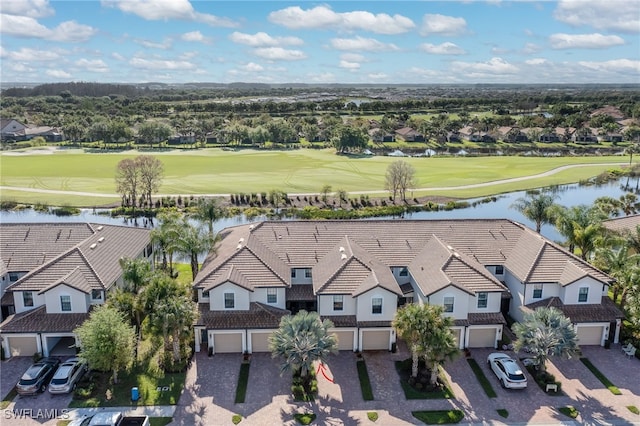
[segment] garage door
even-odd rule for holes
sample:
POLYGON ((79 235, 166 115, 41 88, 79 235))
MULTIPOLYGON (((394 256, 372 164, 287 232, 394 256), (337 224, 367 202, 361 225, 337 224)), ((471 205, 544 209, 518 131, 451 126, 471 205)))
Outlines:
POLYGON ((363 340, 362 344, 363 350, 389 350, 390 331, 386 330, 384 331, 363 331, 363 340))
POLYGON ((578 345, 601 345, 601 341, 603 332, 603 326, 583 326, 578 327, 577 331, 578 345))
POLYGON ((338 340, 338 350, 346 350, 353 351, 353 347, 354 333, 353 331, 336 331, 335 334, 338 340))
POLYGON ((488 329, 469 329, 469 338, 468 347, 473 348, 486 348, 488 347, 495 348, 496 331, 495 327, 488 329))
POLYGON ((214 353, 242 353, 242 333, 234 333, 230 334, 214 334, 214 353))
POLYGON ((27 337, 8 337, 9 341, 10 350, 11 356, 32 356, 38 351, 37 346, 37 341, 35 336, 31 336, 27 337))
POLYGON ((251 333, 252 352, 270 352, 269 347, 269 343, 268 339, 271 333, 251 333))

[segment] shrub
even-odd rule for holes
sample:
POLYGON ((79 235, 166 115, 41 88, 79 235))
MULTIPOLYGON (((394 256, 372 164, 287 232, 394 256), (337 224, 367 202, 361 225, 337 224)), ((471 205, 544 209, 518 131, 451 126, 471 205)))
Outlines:
POLYGON ((316 416, 314 413, 298 413, 294 414, 294 419, 300 424, 304 425, 308 425, 312 423, 315 420, 316 416))
POLYGON ((378 420, 378 413, 374 411, 369 411, 371 412, 367 412, 367 416, 370 421, 375 422, 378 420))
POLYGON ((238 414, 234 414, 232 417, 232 421, 234 425, 235 425, 239 424, 242 420, 242 416, 238 414))

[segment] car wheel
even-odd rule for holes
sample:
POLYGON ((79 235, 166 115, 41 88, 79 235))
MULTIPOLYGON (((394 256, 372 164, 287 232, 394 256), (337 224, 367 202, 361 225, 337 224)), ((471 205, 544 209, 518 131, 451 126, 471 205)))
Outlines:
POLYGON ((40 394, 41 393, 44 393, 46 389, 46 385, 44 384, 42 384, 39 389, 40 394))

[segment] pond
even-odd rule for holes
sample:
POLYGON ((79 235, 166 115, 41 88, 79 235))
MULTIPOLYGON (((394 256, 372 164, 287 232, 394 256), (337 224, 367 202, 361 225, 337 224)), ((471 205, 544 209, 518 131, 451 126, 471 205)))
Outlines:
MULTIPOLYGON (((455 219, 488 218, 505 218, 513 220, 534 228, 535 224, 527 219, 520 213, 511 207, 516 200, 526 195, 525 190, 497 196, 497 201, 488 203, 478 203, 475 207, 446 211, 436 211, 412 213, 405 215, 405 219, 455 219)), ((90 209, 83 209, 79 215, 58 217, 52 214, 40 213, 30 209, 22 211, 0 211, 0 222, 4 223, 27 222, 87 222, 107 224, 138 226, 152 226, 144 219, 140 218, 136 221, 119 217, 113 218, 103 212, 90 209)), ((581 186, 577 184, 565 185, 555 188, 558 197, 556 202, 567 207, 583 204, 591 205, 597 198, 605 196, 617 198, 626 193, 622 186, 626 181, 626 177, 622 180, 613 181, 603 185, 581 186)), ((215 228, 218 232, 226 227, 263 220, 266 218, 262 216, 249 219, 242 215, 221 219, 215 223, 215 228)), ((541 232, 545 237, 555 241, 562 241, 563 237, 558 233, 554 226, 543 225, 541 232)), ((376 219, 395 219, 390 216, 376 219)), ((478 201, 473 199, 469 202, 478 201)))

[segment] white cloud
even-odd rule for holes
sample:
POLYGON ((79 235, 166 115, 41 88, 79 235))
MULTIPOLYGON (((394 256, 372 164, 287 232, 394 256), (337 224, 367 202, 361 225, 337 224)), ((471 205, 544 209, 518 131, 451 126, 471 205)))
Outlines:
POLYGON ((240 67, 244 70, 248 72, 257 72, 264 71, 264 67, 260 65, 253 62, 250 62, 240 67))
POLYGON ((229 35, 229 39, 235 43, 247 45, 254 47, 264 47, 288 45, 300 45, 304 44, 303 40, 297 37, 273 37, 264 32, 259 32, 253 35, 239 32, 236 31, 229 35))
POLYGON ((119 61, 124 61, 127 59, 124 56, 117 52, 113 52, 112 54, 111 52, 111 57, 119 61))
POLYGON ((446 36, 452 36, 464 34, 467 29, 467 24, 465 19, 461 17, 455 17, 438 14, 425 14, 423 18, 423 22, 420 34, 424 36, 434 34, 446 36))
POLYGON ((6 51, 6 57, 12 60, 24 62, 53 61, 62 58, 60 54, 52 50, 40 50, 29 48, 24 47, 19 50, 15 51, 6 51))
POLYGON ((12 15, 25 16, 33 18, 41 18, 51 16, 55 13, 52 7, 50 7, 48 0, 2 0, 2 13, 12 15))
POLYGON ((299 50, 285 49, 281 47, 262 47, 260 48, 253 49, 253 53, 257 56, 270 60, 274 60, 293 61, 305 59, 307 57, 305 53, 299 50))
POLYGON ((363 62, 366 60, 365 56, 360 54, 354 53, 343 53, 340 55, 340 59, 347 61, 354 62, 363 62))
POLYGON ((476 62, 472 63, 459 61, 452 64, 454 68, 457 68, 461 71, 468 71, 481 73, 502 74, 514 74, 518 72, 518 67, 509 63, 503 59, 498 57, 495 57, 485 62, 476 62))
POLYGON ((324 72, 326 73, 311 73, 307 75, 307 80, 312 82, 319 83, 333 83, 337 80, 334 74, 329 72, 324 72))
POLYGON ((465 50, 461 48, 455 44, 450 42, 445 42, 441 44, 436 45, 429 43, 424 43, 420 46, 421 50, 431 54, 448 55, 461 55, 466 53, 465 50))
POLYGON ((22 73, 22 74, 31 72, 36 71, 36 69, 28 66, 23 63, 10 63, 8 66, 11 71, 18 73, 22 73))
POLYGON ((538 52, 542 50, 541 46, 538 45, 534 43, 526 43, 522 50, 522 53, 527 54, 533 54, 538 52))
POLYGON ((133 41, 138 44, 144 47, 151 49, 157 49, 166 50, 170 49, 172 45, 171 40, 167 39, 166 39, 162 42, 155 42, 150 40, 140 39, 134 39, 133 41))
POLYGON ((193 70, 197 67, 194 64, 187 61, 181 61, 158 59, 148 59, 136 57, 128 61, 130 65, 135 68, 153 70, 193 70))
POLYGON ((58 79, 67 79, 72 77, 73 76, 69 73, 65 71, 61 70, 50 70, 45 70, 45 74, 51 77, 58 79))
POLYGON ((640 75, 640 60, 622 59, 618 59, 614 60, 611 60, 599 62, 589 61, 579 61, 578 64, 584 67, 600 72, 610 72, 633 73, 637 76, 640 75))
POLYGON ((397 45, 384 43, 372 38, 364 38, 358 35, 357 37, 348 39, 346 38, 335 38, 331 40, 331 46, 336 49, 341 50, 372 51, 389 51, 398 50, 397 45))
POLYGON ((536 66, 537 65, 543 65, 548 63, 547 59, 541 58, 532 58, 534 59, 525 60, 525 64, 530 65, 536 66))
POLYGON ((596 49, 609 47, 624 44, 624 40, 620 37, 615 35, 603 35, 599 33, 589 34, 569 34, 557 33, 549 36, 549 39, 552 49, 566 49, 577 48, 596 49))
POLYGON ((99 59, 94 60, 90 60, 83 58, 76 61, 75 65, 88 71, 101 73, 109 71, 109 68, 105 62, 99 59))
POLYGON ((193 32, 188 32, 181 35, 181 40, 189 42, 207 42, 207 38, 199 31, 191 31, 193 32))
POLYGON ((555 19, 573 26, 590 26, 597 29, 604 30, 620 31, 630 33, 636 33, 640 32, 640 14, 637 0, 560 0, 553 14, 555 19))
POLYGON ((396 14, 392 16, 384 13, 376 14, 365 11, 356 11, 340 13, 333 11, 327 4, 305 10, 298 6, 293 6, 269 13, 268 19, 273 23, 292 29, 334 29, 346 31, 363 30, 380 34, 398 34, 405 33, 415 28, 414 22, 409 18, 396 14))
POLYGON ((367 75, 368 78, 372 80, 384 80, 388 78, 389 76, 386 74, 381 72, 379 73, 372 73, 367 75))
POLYGON ((357 62, 353 62, 342 60, 339 63, 339 67, 342 68, 354 71, 355 70, 359 69, 361 65, 357 62))
POLYGON ((98 32, 95 28, 72 21, 67 21, 60 23, 57 27, 50 29, 43 25, 33 18, 25 16, 18 16, 2 13, 0 16, 0 33, 26 38, 38 38, 55 41, 66 42, 82 42, 87 40, 98 32))
POLYGON ((230 19, 218 17, 214 15, 196 12, 189 0, 139 0, 135 1, 127 0, 102 0, 102 5, 108 7, 114 7, 126 13, 134 14, 146 20, 166 20, 175 19, 187 21, 201 22, 211 26, 228 27, 235 27, 239 25, 230 19))

